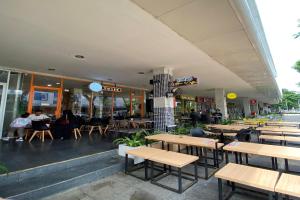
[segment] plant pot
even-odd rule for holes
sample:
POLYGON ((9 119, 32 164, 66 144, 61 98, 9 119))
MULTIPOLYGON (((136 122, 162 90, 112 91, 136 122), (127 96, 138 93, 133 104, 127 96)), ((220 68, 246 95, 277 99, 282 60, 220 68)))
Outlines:
MULTIPOLYGON (((125 157, 127 151, 130 150, 139 148, 142 146, 135 147, 131 147, 124 144, 119 144, 118 153, 120 156, 125 157)), ((134 160, 134 164, 138 164, 139 163, 144 162, 144 159, 134 156, 130 155, 128 155, 128 158, 130 158, 134 160)))

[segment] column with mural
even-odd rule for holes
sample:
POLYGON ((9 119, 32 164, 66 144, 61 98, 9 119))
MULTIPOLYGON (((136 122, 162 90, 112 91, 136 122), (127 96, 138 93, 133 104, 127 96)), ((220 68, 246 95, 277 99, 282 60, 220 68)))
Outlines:
POLYGON ((160 69, 155 69, 153 72, 153 86, 154 108, 154 126, 155 130, 157 130, 166 131, 166 127, 175 124, 174 119, 174 98, 172 97, 167 97, 166 95, 168 91, 169 93, 169 84, 172 80, 172 70, 169 68, 158 68, 160 69))

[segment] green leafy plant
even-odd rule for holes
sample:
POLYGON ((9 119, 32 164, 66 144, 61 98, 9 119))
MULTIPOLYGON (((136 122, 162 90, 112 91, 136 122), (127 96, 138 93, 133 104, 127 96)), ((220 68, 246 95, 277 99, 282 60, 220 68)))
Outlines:
POLYGON ((0 174, 4 174, 9 172, 7 167, 0 163, 0 174))
POLYGON ((145 145, 145 136, 150 135, 150 133, 149 132, 145 130, 141 130, 131 135, 131 137, 127 137, 119 138, 113 141, 113 143, 118 144, 124 144, 131 147, 135 147, 145 145))
POLYGON ((184 135, 189 134, 190 130, 190 129, 183 126, 178 126, 180 127, 176 127, 174 132, 173 133, 173 134, 180 135, 184 135))
POLYGON ((229 119, 225 119, 221 121, 222 126, 223 125, 227 125, 235 123, 234 122, 234 121, 229 119))

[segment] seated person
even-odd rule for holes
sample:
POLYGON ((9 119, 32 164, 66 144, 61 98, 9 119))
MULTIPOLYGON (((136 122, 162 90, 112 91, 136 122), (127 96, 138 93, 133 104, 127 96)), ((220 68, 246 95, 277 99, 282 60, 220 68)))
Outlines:
POLYGON ((29 119, 32 121, 36 121, 49 120, 50 118, 46 115, 42 113, 42 110, 38 109, 36 109, 35 112, 36 113, 34 113, 30 115, 29 114, 29 119))
POLYGON ((30 118, 28 117, 29 115, 29 113, 24 113, 26 114, 22 114, 21 117, 16 118, 10 125, 10 130, 9 128, 8 136, 1 139, 8 142, 10 138, 14 138, 14 134, 17 130, 18 136, 19 138, 15 141, 19 142, 23 142, 24 130, 26 127, 30 126, 31 122, 30 118))
POLYGON ((62 116, 58 119, 55 121, 53 129, 54 135, 54 137, 62 140, 69 139, 70 139, 72 132, 74 128, 79 128, 79 123, 77 119, 73 114, 71 110, 64 110, 62 116))

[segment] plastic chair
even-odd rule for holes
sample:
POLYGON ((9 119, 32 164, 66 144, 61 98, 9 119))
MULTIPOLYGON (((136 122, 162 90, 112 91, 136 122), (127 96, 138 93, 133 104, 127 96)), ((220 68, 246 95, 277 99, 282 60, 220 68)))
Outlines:
POLYGON ((42 141, 43 142, 44 142, 45 134, 46 132, 49 135, 52 140, 53 140, 53 137, 51 133, 50 129, 46 124, 44 121, 32 121, 32 125, 33 133, 30 139, 29 140, 30 143, 35 136, 39 136, 42 141))

